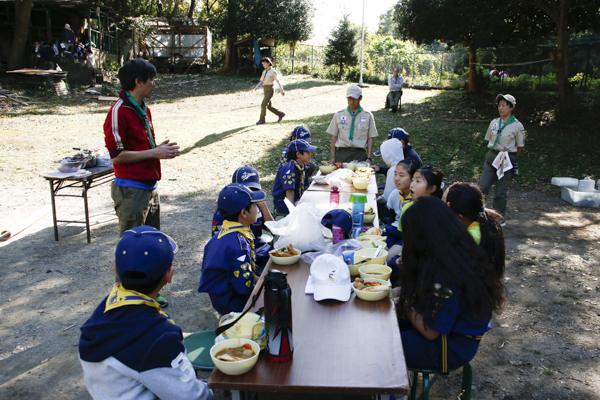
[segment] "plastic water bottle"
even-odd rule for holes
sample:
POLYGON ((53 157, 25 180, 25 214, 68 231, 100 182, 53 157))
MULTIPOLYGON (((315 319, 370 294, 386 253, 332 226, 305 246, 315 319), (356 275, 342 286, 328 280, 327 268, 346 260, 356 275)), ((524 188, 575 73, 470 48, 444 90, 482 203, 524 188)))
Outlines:
POLYGON ((352 193, 350 196, 350 202, 353 204, 352 209, 352 218, 353 222, 352 233, 352 238, 356 238, 362 233, 362 229, 364 224, 364 206, 367 201, 366 194, 352 193))
POLYGON ((330 194, 330 208, 335 209, 338 207, 339 203, 340 196, 338 187, 334 185, 334 186, 331 187, 330 194))

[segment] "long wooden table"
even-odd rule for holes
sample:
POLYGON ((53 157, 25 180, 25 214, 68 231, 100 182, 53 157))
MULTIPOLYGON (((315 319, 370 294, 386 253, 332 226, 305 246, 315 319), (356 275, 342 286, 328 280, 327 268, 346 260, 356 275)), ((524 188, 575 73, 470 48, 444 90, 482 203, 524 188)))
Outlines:
MULTIPOLYGON (((314 204, 318 207, 325 209, 330 209, 330 193, 327 191, 305 191, 298 204, 309 202, 314 204)), ((367 198, 367 204, 372 206, 376 214, 375 218, 371 224, 365 223, 365 226, 374 225, 372 226, 379 227, 379 222, 377 214, 377 208, 376 193, 365 193, 367 198)), ((340 192, 339 208, 345 204, 350 202, 350 198, 351 192, 340 192)))
MULTIPOLYGON (((353 184, 349 182, 342 181, 341 187, 339 187, 340 192, 368 193, 376 194, 378 190, 375 174, 371 174, 369 178, 369 184, 367 189, 362 190, 354 188, 353 184)), ((311 184, 307 190, 310 191, 319 191, 330 192, 331 185, 327 184, 318 184, 312 179, 311 184)), ((317 175, 322 177, 325 175, 317 175)))
MULTIPOLYGON (((284 266, 269 263, 263 272, 260 283, 269 269, 277 269, 288 273, 288 282, 292 290, 293 332, 294 355, 291 361, 280 363, 269 362, 263 352, 256 365, 249 373, 238 376, 225 375, 215 368, 208 381, 208 388, 234 390, 234 399, 239 396, 238 391, 295 393, 374 395, 409 394, 409 384, 399 328, 394 305, 390 299, 373 302, 362 301, 353 294, 348 302, 330 300, 315 302, 313 295, 306 295, 304 291, 311 267, 302 261, 292 265, 284 266)), ((262 297, 253 311, 262 306, 262 297)))
MULTIPOLYGON (((301 260, 293 265, 285 266, 276 265, 269 261, 255 289, 255 293, 269 269, 277 269, 288 273, 288 282, 292 290, 293 334, 294 355, 291 361, 280 363, 269 362, 264 353, 260 355, 255 367, 247 373, 239 376, 225 375, 215 368, 208 380, 209 389, 231 390, 234 400, 239 399, 242 391, 261 392, 335 394, 346 395, 380 395, 386 397, 392 394, 409 394, 409 383, 395 307, 389 298, 375 302, 369 302, 358 299, 354 293, 348 302, 330 300, 315 302, 313 295, 305 295, 305 286, 310 273, 310 265, 301 260)), ((307 191, 299 202, 309 202, 329 207, 329 193, 324 191, 307 191)), ((340 205, 349 201, 350 192, 340 192, 340 205)), ((376 207, 376 194, 367 193, 368 203, 376 207)), ((261 297, 252 312, 263 306, 263 301, 261 297)))

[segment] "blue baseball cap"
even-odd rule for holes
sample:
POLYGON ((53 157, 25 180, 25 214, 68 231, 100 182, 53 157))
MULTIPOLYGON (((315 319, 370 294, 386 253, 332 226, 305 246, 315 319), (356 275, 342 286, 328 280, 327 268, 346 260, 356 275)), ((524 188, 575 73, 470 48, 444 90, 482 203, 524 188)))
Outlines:
POLYGON ((178 246, 169 236, 154 228, 149 226, 141 226, 125 231, 117 246, 115 254, 115 263, 119 279, 126 284, 149 284, 161 278, 171 267, 174 256, 178 250, 178 246), (136 272, 135 277, 123 275, 129 272, 136 272))
POLYGON ((311 141, 311 134, 308 128, 307 128, 303 126, 297 126, 293 131, 291 137, 294 139, 302 139, 310 143, 311 141))
POLYGON ((239 183, 251 188, 262 189, 260 184, 259 175, 256 169, 248 166, 243 166, 245 167, 238 168, 234 173, 232 177, 232 183, 239 183))
MULTIPOLYGON (((400 128, 395 128, 391 130, 390 130, 388 134, 387 140, 394 138, 398 139, 399 140, 406 140, 409 138, 409 134, 404 129, 400 128)), ((374 153, 377 156, 381 156, 381 151, 379 150, 374 153)))
POLYGON ((291 141, 289 145, 288 146, 288 151, 313 151, 317 149, 317 147, 316 146, 312 146, 310 143, 305 140, 301 139, 297 139, 292 141, 291 141))
POLYGON ((346 236, 349 236, 352 231, 352 227, 353 223, 351 214, 345 210, 341 209, 334 209, 325 214, 322 219, 321 224, 330 229, 332 229, 332 225, 335 225, 339 227, 345 232, 346 236))
POLYGON ((245 185, 238 183, 233 183, 224 187, 219 194, 217 204, 219 210, 224 217, 234 215, 252 203, 260 202, 266 200, 266 194, 262 191, 253 191, 245 185))

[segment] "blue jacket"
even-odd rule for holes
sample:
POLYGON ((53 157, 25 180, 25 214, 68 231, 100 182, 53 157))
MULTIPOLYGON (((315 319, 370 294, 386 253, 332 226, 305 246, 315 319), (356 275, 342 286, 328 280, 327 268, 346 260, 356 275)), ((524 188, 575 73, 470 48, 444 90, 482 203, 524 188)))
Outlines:
POLYGON ((286 195, 286 191, 290 189, 294 189, 294 202, 298 201, 309 185, 309 178, 306 166, 300 166, 296 161, 292 160, 287 163, 281 168, 278 171, 274 183, 272 195, 273 195, 275 209, 282 212, 289 212, 284 202, 286 195))
POLYGON ((248 229, 241 224, 228 221, 224 221, 222 226, 218 233, 212 237, 205 247, 200 281, 198 291, 208 293, 213 306, 219 313, 224 314, 242 311, 254 287, 254 280, 255 256, 252 242, 253 238, 248 229))
POLYGON ((181 329, 170 320, 152 299, 136 292, 127 291, 120 286, 114 285, 112 294, 104 299, 81 328, 81 335, 79 343, 79 355, 83 370, 86 387, 94 399, 153 399, 157 397, 163 399, 212 399, 212 391, 207 388, 205 383, 197 380, 193 367, 187 358, 181 329), (109 304, 122 301, 123 305, 109 310, 109 304))

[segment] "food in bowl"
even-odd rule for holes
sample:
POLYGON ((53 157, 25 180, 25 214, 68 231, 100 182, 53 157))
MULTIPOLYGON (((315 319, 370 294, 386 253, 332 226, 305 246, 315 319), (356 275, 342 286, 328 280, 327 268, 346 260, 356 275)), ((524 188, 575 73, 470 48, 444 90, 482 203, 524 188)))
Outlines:
POLYGON ((358 190, 366 190, 369 184, 369 179, 367 178, 355 177, 357 178, 353 178, 352 180, 354 187, 358 190))
POLYGON ((276 257, 292 257, 300 254, 300 250, 295 250, 291 244, 281 249, 271 251, 270 254, 276 257))
POLYGON ((249 339, 235 338, 233 339, 229 339, 215 344, 210 350, 209 354, 215 366, 223 373, 229 375, 241 375, 251 370, 254 366, 259 358, 260 348, 259 344, 249 339), (215 356, 222 350, 228 348, 237 348, 242 347, 247 344, 250 346, 252 350, 255 354, 246 359, 242 359, 238 361, 227 361, 219 359, 215 356))
POLYGON ((254 356, 256 353, 250 344, 243 344, 242 346, 236 347, 231 347, 225 348, 216 353, 215 356, 218 360, 224 360, 222 361, 232 362, 246 360, 254 356))
POLYGON ((378 249, 372 248, 362 248, 362 249, 356 252, 358 254, 363 257, 371 259, 366 263, 369 264, 384 264, 386 260, 388 253, 386 250, 382 250, 379 256, 378 257, 374 257, 378 249))
POLYGON ((320 167, 319 165, 319 170, 320 170, 322 174, 328 174, 332 172, 337 169, 337 166, 333 165, 321 165, 320 167))
POLYGON ((353 284, 354 291, 357 297, 363 300, 370 301, 376 301, 381 300, 388 297, 390 291, 391 285, 387 282, 383 280, 374 278, 370 279, 356 278, 353 284))
POLYGON ((390 278, 392 272, 391 268, 385 265, 367 264, 359 268, 360 277, 364 279, 373 279, 371 278, 380 279, 386 281, 390 278))
POLYGON ((366 241, 361 241, 361 247, 364 248, 379 248, 377 247, 382 246, 385 248, 387 244, 386 243, 384 240, 368 240, 366 241))
POLYGON ((382 236, 383 234, 383 232, 381 228, 374 227, 369 229, 365 232, 365 235, 375 235, 382 236))
POLYGON ((377 241, 385 241, 385 239, 383 236, 377 235, 370 235, 366 234, 364 235, 360 235, 356 240, 362 243, 362 242, 377 241))

